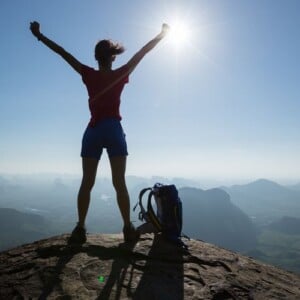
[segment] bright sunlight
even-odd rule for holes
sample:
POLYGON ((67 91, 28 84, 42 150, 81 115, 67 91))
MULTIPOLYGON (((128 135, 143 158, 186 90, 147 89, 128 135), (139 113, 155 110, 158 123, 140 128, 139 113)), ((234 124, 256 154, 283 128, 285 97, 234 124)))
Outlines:
POLYGON ((174 47, 176 51, 178 51, 185 48, 186 44, 190 40, 191 36, 191 29, 188 25, 184 20, 177 20, 176 18, 176 20, 168 22, 170 29, 167 39, 174 47))

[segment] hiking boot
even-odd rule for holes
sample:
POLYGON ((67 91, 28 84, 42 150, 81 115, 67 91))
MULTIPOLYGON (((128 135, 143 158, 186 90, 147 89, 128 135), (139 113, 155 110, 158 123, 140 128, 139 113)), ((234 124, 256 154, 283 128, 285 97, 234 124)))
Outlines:
POLYGON ((68 241, 68 244, 82 244, 86 242, 86 230, 85 228, 80 226, 77 224, 75 228, 74 228, 68 241))
POLYGON ((123 231, 124 239, 125 242, 130 242, 138 240, 140 236, 140 232, 136 229, 132 223, 131 223, 128 225, 123 227, 123 231))

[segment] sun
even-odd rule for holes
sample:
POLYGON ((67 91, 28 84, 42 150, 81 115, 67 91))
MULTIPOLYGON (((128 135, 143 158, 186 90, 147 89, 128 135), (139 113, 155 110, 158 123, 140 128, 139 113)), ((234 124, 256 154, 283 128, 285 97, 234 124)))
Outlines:
POLYGON ((191 29, 188 24, 188 23, 183 20, 175 19, 177 20, 171 21, 169 22, 170 30, 167 37, 168 42, 174 46, 175 50, 179 50, 184 48, 186 45, 186 43, 190 41, 191 37, 191 29))

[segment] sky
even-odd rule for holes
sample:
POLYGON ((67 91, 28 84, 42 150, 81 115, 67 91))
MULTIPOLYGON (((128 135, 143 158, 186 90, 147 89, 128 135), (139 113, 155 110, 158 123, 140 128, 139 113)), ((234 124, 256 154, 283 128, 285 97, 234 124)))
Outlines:
MULTIPOLYGON (((81 174, 80 148, 82 135, 89 121, 88 98, 86 89, 79 75, 62 59, 33 37, 29 29, 29 23, 35 20, 40 22, 42 33, 60 45, 83 63, 95 68, 97 67, 93 54, 95 44, 101 39, 108 38, 122 43, 127 50, 114 61, 114 69, 126 63, 142 46, 160 32, 162 23, 174 24, 178 20, 187 28, 188 36, 181 44, 179 32, 164 40, 146 56, 130 77, 121 98, 122 125, 126 134, 129 153, 127 167, 127 175, 223 179, 230 180, 265 178, 300 182, 300 141, 299 137, 300 117, 300 41, 299 37, 300 19, 300 0, 250 0, 203 0, 193 1, 155 0, 149 1, 133 0, 129 1, 35 0, 1 0, 0 5, 1 60, 0 66, 0 174, 24 174, 53 173, 81 174)), ((111 174, 106 152, 100 162, 98 174, 105 176, 111 174)))

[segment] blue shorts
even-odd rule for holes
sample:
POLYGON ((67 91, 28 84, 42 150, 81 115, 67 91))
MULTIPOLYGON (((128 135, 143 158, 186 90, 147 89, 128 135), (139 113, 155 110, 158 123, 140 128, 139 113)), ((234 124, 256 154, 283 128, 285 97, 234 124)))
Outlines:
POLYGON ((83 136, 82 143, 81 156, 83 157, 94 158, 99 160, 102 154, 103 148, 106 148, 109 157, 118 156, 128 156, 127 145, 124 132, 119 119, 109 118, 100 121, 93 127, 88 126, 85 131, 83 136))

